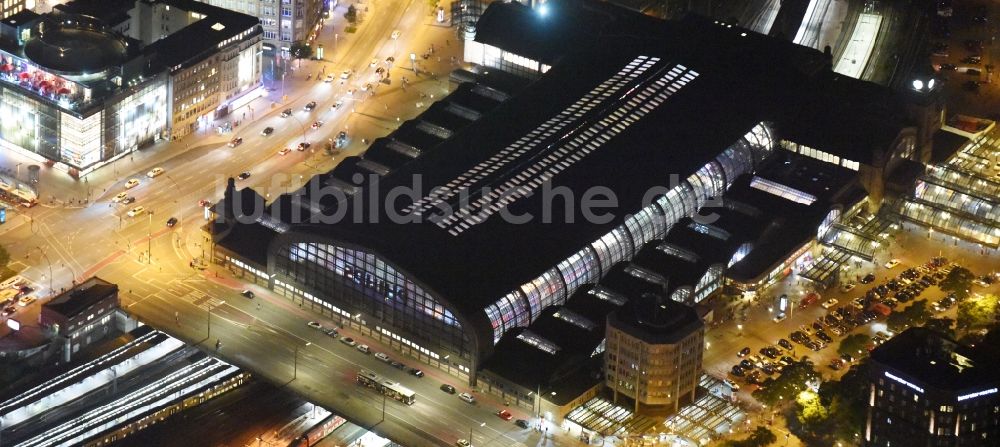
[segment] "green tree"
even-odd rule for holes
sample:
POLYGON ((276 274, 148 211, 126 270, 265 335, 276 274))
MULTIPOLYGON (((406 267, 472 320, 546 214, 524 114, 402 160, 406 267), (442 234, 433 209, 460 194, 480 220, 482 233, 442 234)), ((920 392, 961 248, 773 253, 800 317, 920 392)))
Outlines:
POLYGON ((775 434, 765 427, 758 426, 751 435, 744 439, 740 440, 728 440, 720 443, 720 447, 765 447, 776 442, 778 437, 775 434))
POLYGON ((870 342, 871 338, 864 334, 851 334, 841 340, 837 352, 842 355, 846 354, 856 358, 865 352, 867 346, 870 342))
POLYGON ((349 23, 354 24, 357 22, 357 10, 353 4, 348 7, 348 9, 344 16, 349 23))
POLYGON ((10 261, 10 255, 6 248, 2 246, 0 246, 0 267, 3 267, 7 265, 10 261))
POLYGON ((956 267, 942 280, 939 282, 938 287, 944 291, 954 293, 959 301, 966 299, 969 295, 969 291, 971 288, 971 284, 975 277, 973 273, 967 269, 962 267, 956 267))
POLYGON ((970 298, 959 303, 957 319, 957 326, 962 329, 971 329, 985 327, 990 325, 995 322, 998 310, 998 296, 990 294, 985 295, 978 295, 970 298))
POLYGON ((888 317, 886 321, 888 328, 895 332, 899 332, 909 326, 921 325, 929 319, 931 314, 927 307, 927 300, 917 300, 901 311, 895 312, 888 317))
POLYGON ((308 43, 301 41, 296 41, 291 44, 290 50, 290 54, 294 57, 298 59, 307 58, 311 57, 313 53, 313 49, 308 43))
POLYGON ((777 378, 770 378, 765 381, 762 387, 753 392, 752 396, 760 402, 769 406, 774 406, 792 401, 801 392, 806 388, 806 383, 818 380, 819 375, 815 370, 813 362, 806 357, 799 361, 788 365, 777 378))

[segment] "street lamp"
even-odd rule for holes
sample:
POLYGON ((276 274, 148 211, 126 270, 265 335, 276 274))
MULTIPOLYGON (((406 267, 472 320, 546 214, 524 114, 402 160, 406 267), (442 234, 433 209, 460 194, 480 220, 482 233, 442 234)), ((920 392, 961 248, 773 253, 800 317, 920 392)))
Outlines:
POLYGON ((152 210, 149 210, 147 214, 148 214, 147 237, 147 263, 151 265, 151 228, 153 212, 152 210))
MULTIPOLYGON (((473 437, 473 429, 476 427, 473 425, 470 426, 469 439, 469 443, 474 446, 473 437)), ((480 422, 478 427, 485 427, 486 423, 484 422, 480 422)))
MULTIPOLYGON (((297 361, 299 349, 299 345, 297 344, 296 343, 295 348, 293 364, 293 380, 297 379, 297 361)), ((312 342, 306 342, 304 346, 310 346, 312 342)))

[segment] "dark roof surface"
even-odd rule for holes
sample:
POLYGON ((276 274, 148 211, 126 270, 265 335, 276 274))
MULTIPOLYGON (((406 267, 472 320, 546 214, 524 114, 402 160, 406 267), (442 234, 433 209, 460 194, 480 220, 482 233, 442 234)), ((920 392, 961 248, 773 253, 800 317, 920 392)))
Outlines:
POLYGON ((967 346, 961 345, 939 333, 928 329, 918 327, 907 330, 893 337, 888 341, 871 352, 871 358, 876 364, 892 369, 906 380, 919 385, 924 384, 940 390, 951 390, 956 392, 975 391, 981 388, 1000 383, 1000 371, 994 366, 995 359, 979 356, 967 346))
MULTIPOLYGON (((558 54, 561 59, 546 75, 445 141, 418 128, 421 117, 403 125, 392 137, 420 148, 424 155, 398 167, 379 180, 378 188, 366 187, 360 194, 362 199, 330 208, 347 208, 347 216, 369 216, 369 204, 379 204, 377 223, 368 217, 358 224, 345 219, 335 224, 295 224, 289 232, 300 239, 328 239, 367 248, 467 314, 480 314, 485 305, 531 280, 622 223, 627 214, 638 210, 651 187, 667 186, 671 172, 684 179, 763 121, 786 121, 797 116, 797 108, 812 100, 813 90, 831 76, 828 58, 816 51, 735 28, 727 28, 693 15, 678 21, 662 22, 641 18, 614 24, 615 34, 596 39, 585 51, 558 54), (453 236, 426 218, 420 223, 394 223, 385 209, 386 198, 395 187, 411 187, 419 180, 421 197, 434 188, 447 184, 524 136, 590 92, 642 54, 661 59, 635 82, 644 83, 679 63, 699 76, 616 136, 551 178, 553 187, 567 187, 575 193, 577 201, 592 187, 605 187, 614 192, 618 206, 597 211, 612 216, 605 222, 589 222, 577 205, 567 217, 557 211, 549 223, 537 218, 523 224, 508 223, 497 213, 453 236)), ((539 189, 532 195, 515 201, 507 207, 511 215, 545 216, 543 195, 539 189)), ((488 20, 478 25, 476 33, 508 33, 511 40, 523 33, 515 27, 488 20)), ((507 166, 490 176, 486 186, 501 187, 504 181, 519 175, 526 166, 507 166)), ((399 215, 412 201, 412 197, 395 197, 392 211, 399 215)), ((799 123, 809 128, 823 128, 826 121, 799 123)), ((595 111, 595 120, 615 110, 611 107, 595 111)), ((522 10, 496 2, 490 8, 522 10)), ((335 171, 362 172, 342 165, 335 171)), ((837 93, 849 96, 855 93, 841 89, 837 93)), ((320 175, 312 181, 321 182, 328 176, 320 175)))
POLYGON ((681 341, 693 333, 703 329, 704 325, 694 308, 674 301, 666 297, 648 296, 631 297, 628 303, 617 311, 609 315, 607 323, 610 326, 648 343, 657 344, 673 344, 681 341))
POLYGON ((185 11, 198 13, 206 16, 205 17, 149 45, 146 49, 147 53, 155 53, 155 60, 166 67, 199 62, 202 55, 214 51, 218 44, 252 28, 256 34, 262 33, 259 23, 259 18, 192 0, 159 0, 165 4, 185 11), (222 25, 221 30, 217 25, 222 25))
POLYGON ((87 308, 104 299, 110 295, 117 294, 118 286, 96 277, 87 280, 73 288, 53 298, 42 306, 68 318, 72 318, 87 308))

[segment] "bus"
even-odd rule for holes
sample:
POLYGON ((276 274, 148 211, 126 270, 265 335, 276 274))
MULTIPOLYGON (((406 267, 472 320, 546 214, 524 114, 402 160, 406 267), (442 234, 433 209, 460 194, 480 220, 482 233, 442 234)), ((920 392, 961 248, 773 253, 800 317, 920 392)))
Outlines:
POLYGON ((414 405, 416 393, 401 384, 388 380, 369 370, 363 369, 359 371, 356 379, 359 384, 374 389, 388 397, 408 405, 414 405))

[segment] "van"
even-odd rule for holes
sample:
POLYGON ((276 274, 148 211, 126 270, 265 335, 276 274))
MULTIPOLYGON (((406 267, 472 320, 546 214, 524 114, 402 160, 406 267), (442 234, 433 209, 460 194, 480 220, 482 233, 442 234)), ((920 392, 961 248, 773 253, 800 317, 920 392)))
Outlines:
POLYGON ((370 354, 370 349, 368 345, 364 344, 360 344, 356 346, 357 350, 366 354, 370 354))

